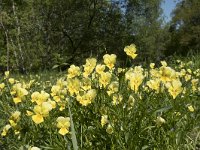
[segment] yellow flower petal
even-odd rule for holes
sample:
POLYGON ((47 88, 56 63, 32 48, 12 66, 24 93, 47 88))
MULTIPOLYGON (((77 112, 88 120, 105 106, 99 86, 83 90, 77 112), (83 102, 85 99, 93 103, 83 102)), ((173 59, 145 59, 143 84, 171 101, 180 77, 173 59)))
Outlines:
POLYGON ((37 124, 39 124, 43 122, 44 120, 43 116, 38 114, 37 115, 33 115, 32 118, 33 121, 37 124))
POLYGON ((15 98, 13 98, 14 103, 16 104, 21 102, 21 98, 17 97, 15 98))
POLYGON ((68 133, 69 133, 69 129, 68 131, 66 128, 62 128, 59 130, 59 134, 64 135, 68 133))
POLYGON ((188 109, 190 112, 194 112, 194 108, 191 104, 190 106, 189 104, 188 109))

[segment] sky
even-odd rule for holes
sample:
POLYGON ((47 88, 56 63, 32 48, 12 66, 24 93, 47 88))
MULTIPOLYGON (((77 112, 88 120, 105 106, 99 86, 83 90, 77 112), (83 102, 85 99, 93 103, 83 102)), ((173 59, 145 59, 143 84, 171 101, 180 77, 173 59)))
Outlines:
POLYGON ((178 0, 164 0, 164 1, 161 6, 163 10, 163 13, 165 17, 165 21, 168 22, 171 20, 171 15, 170 15, 174 8, 175 8, 177 1, 178 0))

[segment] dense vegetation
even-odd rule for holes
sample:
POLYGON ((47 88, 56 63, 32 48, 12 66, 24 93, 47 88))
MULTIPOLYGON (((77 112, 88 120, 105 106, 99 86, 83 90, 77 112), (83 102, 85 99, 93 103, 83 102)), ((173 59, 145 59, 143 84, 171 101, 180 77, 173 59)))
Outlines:
POLYGON ((199 52, 200 16, 200 0, 183 0, 178 3, 173 15, 171 23, 164 23, 161 6, 162 0, 83 0, 67 0, 63 1, 53 0, 0 0, 0 70, 17 70, 21 72, 34 71, 41 69, 50 69, 55 65, 64 66, 64 69, 69 67, 72 63, 81 64, 86 57, 94 56, 100 59, 104 53, 113 53, 118 55, 118 59, 123 62, 125 56, 122 50, 124 46, 133 43, 137 44, 139 56, 137 62, 153 60, 161 61, 164 57, 174 53, 181 54, 186 54, 189 52, 199 52))
POLYGON ((120 68, 116 66, 117 58, 115 54, 105 54, 103 57, 103 62, 99 62, 94 58, 88 58, 84 65, 79 66, 71 65, 67 73, 55 74, 46 74, 14 77, 7 71, 0 81, 0 114, 1 118, 0 122, 1 132, 0 144, 2 150, 29 149, 33 150, 46 149, 52 149, 56 150, 63 149, 94 149, 133 150, 156 149, 185 150, 198 149, 200 145, 200 103, 199 99, 200 93, 200 77, 199 60, 186 62, 179 60, 174 61, 173 68, 169 66, 166 61, 161 61, 156 67, 155 63, 150 63, 148 67, 134 65, 134 61, 137 56, 135 45, 131 44, 123 49, 129 57, 127 59, 132 62, 132 66, 128 68, 120 68))
POLYGON ((200 47, 200 0, 179 0, 172 14, 171 22, 165 23, 161 7, 163 0, 0 0, 0 150, 7 150, 61 150, 70 149, 125 150, 183 150, 200 149, 200 57, 199 53, 200 47))

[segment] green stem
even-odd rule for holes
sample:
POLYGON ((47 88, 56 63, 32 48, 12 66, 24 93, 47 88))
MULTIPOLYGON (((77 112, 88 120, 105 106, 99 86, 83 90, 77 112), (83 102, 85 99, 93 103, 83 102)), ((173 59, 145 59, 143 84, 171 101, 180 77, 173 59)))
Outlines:
POLYGON ((71 127, 72 137, 72 142, 74 150, 78 150, 77 138, 76 137, 74 125, 71 112, 70 108, 70 104, 69 103, 71 103, 71 99, 70 101, 69 99, 68 107, 70 118, 71 127))

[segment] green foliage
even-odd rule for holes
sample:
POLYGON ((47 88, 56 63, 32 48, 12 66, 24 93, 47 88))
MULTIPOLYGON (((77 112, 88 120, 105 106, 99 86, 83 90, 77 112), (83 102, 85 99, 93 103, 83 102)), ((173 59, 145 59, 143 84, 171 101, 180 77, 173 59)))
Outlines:
POLYGON ((134 42, 138 45, 141 59, 153 59, 160 60, 163 56, 163 51, 165 50, 164 46, 167 35, 166 29, 162 27, 163 22, 163 18, 161 17, 162 11, 161 7, 162 0, 155 0, 151 1, 145 0, 129 0, 127 6, 127 10, 126 14, 127 22, 127 29, 130 33, 128 34, 134 34, 134 38, 135 38, 134 42))
MULTIPOLYGON (((21 72, 34 71, 40 69, 51 69, 54 65, 69 64, 75 63, 79 64, 83 63, 84 58, 91 56, 96 56, 100 59, 105 52, 118 54, 118 59, 124 60, 125 55, 122 50, 124 46, 133 42, 137 44, 140 51, 143 55, 137 61, 141 61, 145 59, 155 58, 159 59, 162 54, 163 47, 162 44, 164 39, 160 37, 166 32, 161 27, 162 19, 160 18, 161 14, 161 7, 160 9, 161 0, 148 1, 144 0, 134 1, 129 0, 125 1, 118 0, 116 1, 94 0, 79 0, 53 1, 45 0, 41 1, 37 0, 19 1, 11 0, 9 1, 2 1, 1 10, 1 35, 0 44, 6 57, 6 62, 1 62, 4 68, 21 71, 21 72), (156 50, 156 55, 151 55, 155 52, 156 50), (60 60, 56 60, 59 55, 60 60)), ((63 68, 66 68, 70 65, 67 65, 63 68)))
POLYGON ((105 53, 116 53, 121 63, 125 64, 125 56, 122 50, 124 46, 132 43, 136 44, 140 54, 136 61, 139 63, 154 60, 158 61, 163 59, 166 55, 170 55, 174 53, 179 54, 186 54, 191 51, 192 53, 199 51, 199 23, 199 0, 192 0, 180 1, 173 13, 173 17, 171 22, 167 24, 163 24, 161 4, 164 0, 117 0, 113 1, 97 0, 65 0, 67 1, 45 0, 41 1, 37 0, 19 1, 13 0, 7 1, 3 0, 0 9, 0 45, 1 51, 0 70, 13 70, 22 72, 37 71, 37 70, 50 69, 56 64, 59 70, 64 70, 69 67, 72 63, 79 65, 83 63, 84 58, 95 56, 99 59, 105 53))
POLYGON ((170 29, 171 36, 171 40, 169 44, 168 45, 168 53, 172 53, 176 52, 176 53, 185 55, 189 53, 199 52, 200 48, 200 43, 199 45, 200 37, 200 8, 199 10, 200 5, 200 1, 198 0, 183 0, 178 3, 176 8, 173 13, 173 16, 170 29))

